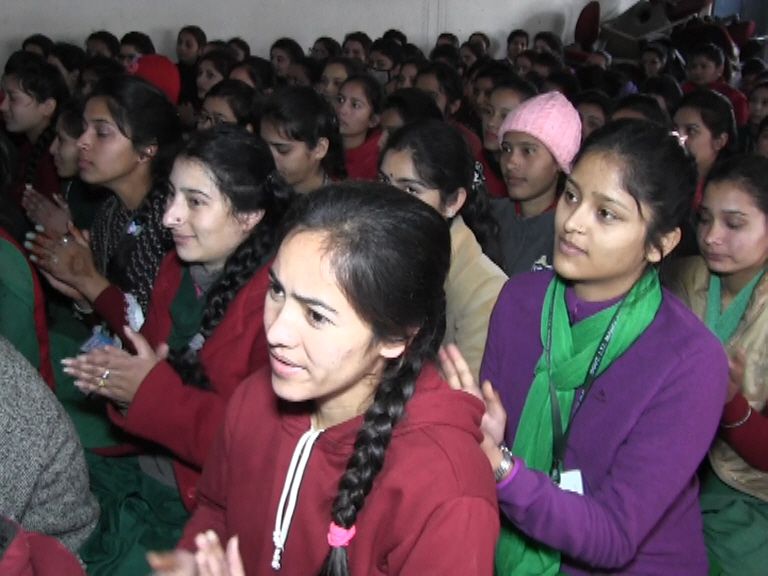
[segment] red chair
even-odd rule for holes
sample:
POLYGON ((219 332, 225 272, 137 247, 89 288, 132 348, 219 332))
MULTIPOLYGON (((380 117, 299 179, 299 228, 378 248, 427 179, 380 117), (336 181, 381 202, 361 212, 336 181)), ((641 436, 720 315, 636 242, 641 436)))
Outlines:
POLYGON ((599 36, 600 12, 600 4, 595 0, 591 0, 582 10, 577 20, 574 35, 575 42, 585 51, 590 52, 599 36))
POLYGON ((754 34, 756 29, 756 23, 753 21, 739 21, 731 24, 726 27, 729 34, 734 43, 741 49, 754 34))

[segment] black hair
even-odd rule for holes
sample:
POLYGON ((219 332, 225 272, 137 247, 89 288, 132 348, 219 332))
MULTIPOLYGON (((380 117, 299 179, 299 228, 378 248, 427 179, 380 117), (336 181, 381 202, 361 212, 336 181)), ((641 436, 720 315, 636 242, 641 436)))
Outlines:
POLYGON ((114 58, 119 54, 120 42, 116 36, 110 32, 105 30, 100 30, 92 33, 87 37, 86 43, 90 41, 95 41, 103 43, 107 48, 110 53, 110 57, 114 58))
POLYGON ((701 56, 712 62, 717 66, 724 66, 725 62, 725 56, 721 48, 711 43, 705 43, 703 44, 698 44, 691 49, 688 55, 688 61, 692 60, 696 56, 701 56))
POLYGON ((4 134, 0 133, 0 227, 13 237, 19 245, 23 245, 26 240, 25 235, 30 229, 30 222, 8 192, 13 182, 15 159, 13 152, 13 144, 4 134))
POLYGON ((436 44, 441 40, 447 40, 451 43, 449 44, 457 49, 460 47, 460 42, 458 38, 455 34, 448 32, 439 33, 436 44))
POLYGON ((201 56, 198 61, 198 67, 205 61, 209 61, 217 72, 226 80, 231 72, 238 64, 234 56, 232 55, 230 50, 215 49, 201 56))
POLYGON ((209 40, 206 44, 206 48, 205 52, 208 53, 215 51, 223 52, 227 54, 234 60, 236 60, 236 55, 234 51, 226 41, 218 39, 213 40, 209 40))
POLYGON ((177 36, 177 41, 182 33, 186 33, 190 35, 194 38, 197 45, 198 45, 198 49, 203 48, 207 43, 207 36, 201 27, 194 25, 187 25, 181 28, 177 36))
POLYGON ((235 64, 230 73, 238 68, 244 69, 254 86, 258 91, 265 92, 274 88, 276 84, 276 77, 274 69, 269 60, 259 57, 251 56, 235 64))
POLYGON ((467 73, 468 78, 474 76, 474 81, 483 78, 491 79, 495 85, 504 81, 513 76, 517 76, 513 71, 510 65, 502 61, 490 60, 492 61, 484 61, 480 64, 476 63, 467 73), (478 69, 475 71, 475 66, 478 69))
POLYGON ((475 43, 467 41, 461 45, 459 50, 464 49, 468 50, 475 56, 476 60, 482 58, 486 53, 475 43))
POLYGON ((454 69, 458 69, 462 64, 459 48, 457 48, 451 45, 443 44, 439 44, 434 47, 430 53, 429 58, 431 62, 441 62, 448 65, 454 69))
POLYGON ((79 88, 81 95, 85 86, 84 72, 90 71, 98 78, 97 83, 104 77, 120 75, 125 75, 125 69, 117 60, 103 56, 97 55, 89 58, 84 62, 83 71, 80 76, 79 88))
POLYGON ((459 72, 453 67, 441 61, 427 63, 420 68, 417 75, 417 79, 422 76, 429 75, 434 75, 447 99, 449 105, 461 100, 463 96, 463 83, 459 72))
MULTIPOLYGON (((210 337, 225 317, 228 307, 259 268, 265 264, 275 249, 281 223, 293 197, 291 189, 281 181, 275 170, 273 158, 268 146, 260 137, 238 127, 229 125, 220 125, 211 129, 191 133, 176 158, 199 163, 225 198, 234 217, 263 210, 264 216, 250 234, 227 258, 221 276, 207 295, 200 328, 200 334, 205 340, 210 337)), ((193 350, 187 345, 181 350, 169 352, 168 361, 186 385, 206 390, 212 389, 211 383, 201 363, 197 349, 193 350)))
POLYGON ((43 57, 47 58, 55 43, 48 37, 42 34, 34 34, 24 39, 22 46, 22 50, 26 50, 28 45, 34 45, 39 47, 43 52, 43 57))
POLYGON ((443 114, 433 99, 422 91, 416 88, 403 88, 396 91, 386 97, 382 106, 382 113, 387 110, 391 109, 396 111, 405 125, 413 123, 419 120, 426 119, 443 120, 443 114))
POLYGON ((401 31, 397 29, 389 29, 382 35, 382 39, 387 40, 391 40, 397 42, 401 47, 405 46, 408 42, 407 36, 401 31))
POLYGON ((520 29, 515 29, 508 35, 507 40, 507 45, 509 45, 515 38, 520 37, 525 37, 526 41, 526 47, 530 41, 530 37, 527 31, 520 29))
POLYGON ((318 43, 322 44, 328 54, 328 58, 335 58, 341 54, 341 45, 334 39, 327 36, 323 36, 316 39, 313 45, 318 43))
POLYGON ((74 139, 78 138, 83 134, 84 130, 83 120, 84 102, 78 99, 70 99, 65 106, 63 106, 58 115, 57 122, 61 123, 64 132, 70 137, 74 139))
MULTIPOLYGON (((296 200, 291 211, 289 233, 320 232, 326 236, 325 243, 337 283, 356 312, 372 329, 374 342, 406 342, 405 350, 400 357, 386 361, 370 407, 366 411, 345 471, 341 478, 331 509, 331 519, 336 525, 348 529, 354 525, 377 476, 382 468, 394 428, 405 413, 407 403, 413 394, 416 381, 424 365, 434 361, 445 332, 446 297, 444 287, 450 265, 450 233, 447 223, 436 211, 421 201, 391 186, 373 182, 346 182, 330 185, 296 200)), ((349 576, 347 547, 331 548, 319 573, 324 576, 349 576)))
POLYGON ((141 55, 156 54, 155 47, 150 37, 145 33, 136 31, 132 31, 125 34, 120 41, 120 45, 129 45, 134 46, 141 55))
POLYGON ((698 89, 685 95, 679 105, 678 110, 685 108, 692 108, 699 112, 703 123, 715 138, 723 134, 727 135, 728 141, 718 154, 717 161, 720 161, 734 154, 738 145, 737 126, 733 107, 729 99, 720 93, 709 89, 698 89))
POLYGON ((537 40, 542 40, 550 49, 554 53, 562 59, 564 52, 564 48, 562 39, 554 33, 549 31, 543 31, 536 34, 533 41, 534 45, 537 40))
POLYGON ((578 80, 574 74, 567 70, 563 69, 551 72, 545 81, 545 85, 548 84, 556 86, 559 90, 569 101, 574 101, 573 100, 581 90, 578 80))
POLYGON ((157 146, 157 152, 152 160, 152 178, 155 185, 165 182, 170 172, 176 144, 181 140, 181 126, 179 116, 175 106, 161 90, 142 78, 130 75, 104 77, 90 95, 88 100, 98 97, 105 99, 107 107, 118 129, 125 137, 130 139, 136 150, 153 145, 157 146))
POLYGON ((364 32, 360 31, 356 31, 347 34, 344 39, 342 43, 342 48, 349 41, 353 41, 358 43, 362 46, 365 53, 366 61, 370 53, 370 48, 372 44, 371 38, 364 32))
POLYGON ((402 65, 409 61, 412 62, 424 62, 428 59, 420 48, 414 44, 410 43, 404 45, 402 51, 402 65))
POLYGON ((230 47, 234 47, 238 49, 243 55, 243 59, 248 58, 251 54, 251 49, 249 43, 240 37, 234 37, 229 39, 227 43, 230 47))
POLYGON ((547 67, 551 73, 562 70, 564 66, 562 59, 557 53, 549 52, 533 52, 532 62, 532 66, 535 65, 547 67))
POLYGON ((358 60, 357 59, 340 56, 329 58, 329 59, 325 61, 324 68, 330 65, 335 64, 343 66, 346 72, 348 77, 366 74, 366 65, 358 60))
POLYGON ((266 120, 274 124, 279 131, 287 138, 305 143, 309 149, 315 149, 321 137, 329 141, 328 151, 321 164, 326 173, 335 178, 344 179, 347 175, 344 159, 343 141, 340 133, 336 114, 329 102, 312 88, 300 86, 286 86, 276 90, 265 103, 262 112, 262 121, 266 120))
POLYGON ((483 45, 482 45, 481 49, 484 54, 489 50, 491 45, 491 41, 488 35, 481 31, 475 31, 469 35, 469 43, 476 44, 476 42, 471 41, 471 37, 478 36, 481 40, 483 45))
POLYGON ((596 65, 585 65, 577 68, 575 74, 580 84, 582 90, 596 89, 604 92, 611 98, 617 98, 626 84, 627 80, 623 74, 613 69, 605 69, 596 65))
POLYGON ((750 75, 756 75, 766 70, 766 63, 762 59, 758 58, 752 58, 743 63, 741 69, 741 73, 742 77, 750 75))
POLYGON ((296 40, 287 37, 283 37, 275 41, 270 48, 270 57, 273 50, 278 49, 286 53, 291 62, 295 62, 301 59, 304 55, 304 50, 296 40))
POLYGON ((324 68, 323 63, 313 58, 305 56, 302 56, 302 58, 296 61, 292 61, 291 65, 300 67, 303 71, 309 83, 307 86, 314 87, 321 81, 322 72, 324 68))
POLYGON ((756 135, 756 140, 758 140, 763 132, 764 131, 768 128, 768 117, 766 117, 760 122, 756 135))
POLYGON ((539 94, 539 92, 534 84, 518 75, 512 74, 498 81, 494 86, 492 92, 503 89, 510 90, 515 92, 520 95, 523 101, 530 99, 539 94))
POLYGON ((735 184, 752 198, 753 202, 764 215, 768 216, 768 181, 765 176, 768 172, 768 158, 755 155, 742 155, 727 159, 716 164, 707 176, 706 184, 714 183, 731 182, 735 184))
POLYGON ((263 101, 262 94, 247 84, 238 80, 225 79, 212 87, 206 95, 206 99, 216 97, 226 101, 236 119, 238 126, 244 127, 251 126, 254 131, 258 131, 263 101))
POLYGON ((394 133, 388 140, 379 157, 379 166, 388 151, 407 151, 411 153, 414 168, 419 177, 430 187, 439 190, 442 204, 450 200, 462 187, 466 192, 466 199, 459 213, 472 231, 488 257, 496 263, 503 261, 498 236, 500 226, 491 214, 489 200, 485 187, 476 184, 475 175, 475 161, 470 147, 465 138, 457 128, 441 120, 425 119, 408 124, 394 133))
POLYGON ((393 40, 387 40, 382 38, 377 40, 372 43, 369 53, 369 57, 375 51, 379 52, 387 58, 393 63, 393 67, 395 67, 402 61, 402 46, 393 40))
POLYGON ((657 77, 650 78, 646 80, 641 89, 641 93, 660 96, 664 100, 667 111, 670 115, 674 115, 683 97, 683 92, 678 82, 671 75, 664 74, 657 77))
POLYGON ((383 88, 376 79, 367 74, 349 76, 339 88, 340 90, 346 85, 352 83, 357 83, 362 85, 366 98, 372 110, 372 114, 378 115, 381 113, 384 96, 383 88))
POLYGON ((660 237, 685 224, 689 217, 698 179, 695 161, 676 136, 671 134, 666 126, 638 119, 621 119, 607 124, 590 135, 575 158, 574 167, 589 154, 606 154, 618 161, 620 165, 620 186, 633 197, 639 210, 641 203, 649 206, 652 212, 646 236, 646 246, 661 250, 660 237))
POLYGON ((81 74, 86 59, 86 55, 84 50, 78 46, 69 43, 59 42, 54 45, 51 50, 49 56, 55 57, 69 73, 76 71, 81 74))
POLYGON ((24 168, 24 184, 32 184, 35 178, 37 167, 40 161, 48 151, 55 136, 55 126, 58 114, 69 98, 69 90, 61 73, 55 66, 49 63, 41 56, 32 52, 18 51, 10 56, 4 68, 4 76, 14 76, 18 81, 20 90, 32 98, 38 103, 43 103, 52 98, 56 104, 55 110, 48 124, 38 137, 32 148, 29 159, 24 168))
POLYGON ((573 100, 572 103, 575 108, 582 104, 588 104, 600 107, 607 121, 612 113, 612 104, 611 100, 607 94, 599 90, 592 89, 580 92, 573 100))
POLYGON ((664 110, 655 98, 646 94, 630 94, 619 99, 614 108, 613 116, 621 110, 629 110, 639 114, 645 119, 660 125, 668 129, 672 127, 672 121, 669 114, 664 110))
POLYGON ((666 48, 658 44, 653 43, 649 43, 644 46, 641 50, 641 54, 647 52, 651 52, 657 55, 663 66, 666 64, 668 53, 666 48))

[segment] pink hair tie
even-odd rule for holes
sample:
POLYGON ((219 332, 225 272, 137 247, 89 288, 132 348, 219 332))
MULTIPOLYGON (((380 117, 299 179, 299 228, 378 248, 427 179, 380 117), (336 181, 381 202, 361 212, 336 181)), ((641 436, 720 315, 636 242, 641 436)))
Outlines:
POLYGON ((327 537, 329 545, 333 548, 346 547, 355 535, 356 533, 356 527, 353 525, 350 529, 345 529, 339 526, 335 522, 331 522, 327 537))

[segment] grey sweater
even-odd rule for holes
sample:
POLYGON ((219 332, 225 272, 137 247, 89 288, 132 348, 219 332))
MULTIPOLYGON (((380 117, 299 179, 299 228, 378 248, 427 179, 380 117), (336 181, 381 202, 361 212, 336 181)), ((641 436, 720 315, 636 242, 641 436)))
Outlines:
POLYGON ((510 278, 519 274, 536 270, 551 269, 554 245, 554 210, 536 216, 526 217, 516 214, 513 202, 507 198, 491 200, 491 210, 500 227, 499 240, 504 262, 502 268, 510 278))
POLYGON ((15 519, 26 531, 42 533, 56 538, 74 554, 96 525, 99 514, 99 507, 89 490, 88 473, 81 444, 72 423, 54 395, 28 361, 5 338, 0 338, 0 514, 15 519))

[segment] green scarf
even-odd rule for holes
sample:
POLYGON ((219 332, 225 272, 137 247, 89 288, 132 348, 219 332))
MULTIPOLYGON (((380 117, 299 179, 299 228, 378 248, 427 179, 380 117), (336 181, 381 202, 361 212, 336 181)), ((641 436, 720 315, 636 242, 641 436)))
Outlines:
POLYGON ((167 341, 170 350, 177 351, 184 349, 199 331, 207 299, 204 294, 198 294, 198 289, 192 277, 188 266, 183 266, 181 281, 176 294, 169 308, 169 312, 172 322, 172 329, 167 341))
POLYGON ((756 285, 765 273, 761 270, 735 297, 725 311, 721 313, 721 281, 720 276, 711 273, 707 299, 706 324, 725 346, 735 332, 746 310, 756 285))
MULTIPOLYGON (((572 326, 570 321, 565 299, 566 284, 556 275, 550 284, 544 301, 541 323, 541 339, 545 349, 534 370, 535 377, 527 397, 514 440, 512 452, 525 461, 528 468, 549 473, 552 466, 553 448, 552 406, 550 396, 550 379, 555 389, 563 420, 563 430, 567 430, 576 391, 584 382, 596 352, 615 314, 619 310, 615 328, 597 372, 598 377, 639 338, 655 318, 662 301, 662 292, 657 272, 650 269, 633 287, 622 301, 572 326), (552 309, 550 354, 551 366, 547 366, 546 352, 550 311, 552 309)), ((560 573, 560 553, 525 536, 507 521, 503 524, 496 554, 496 574, 523 576, 552 576, 560 573)))

